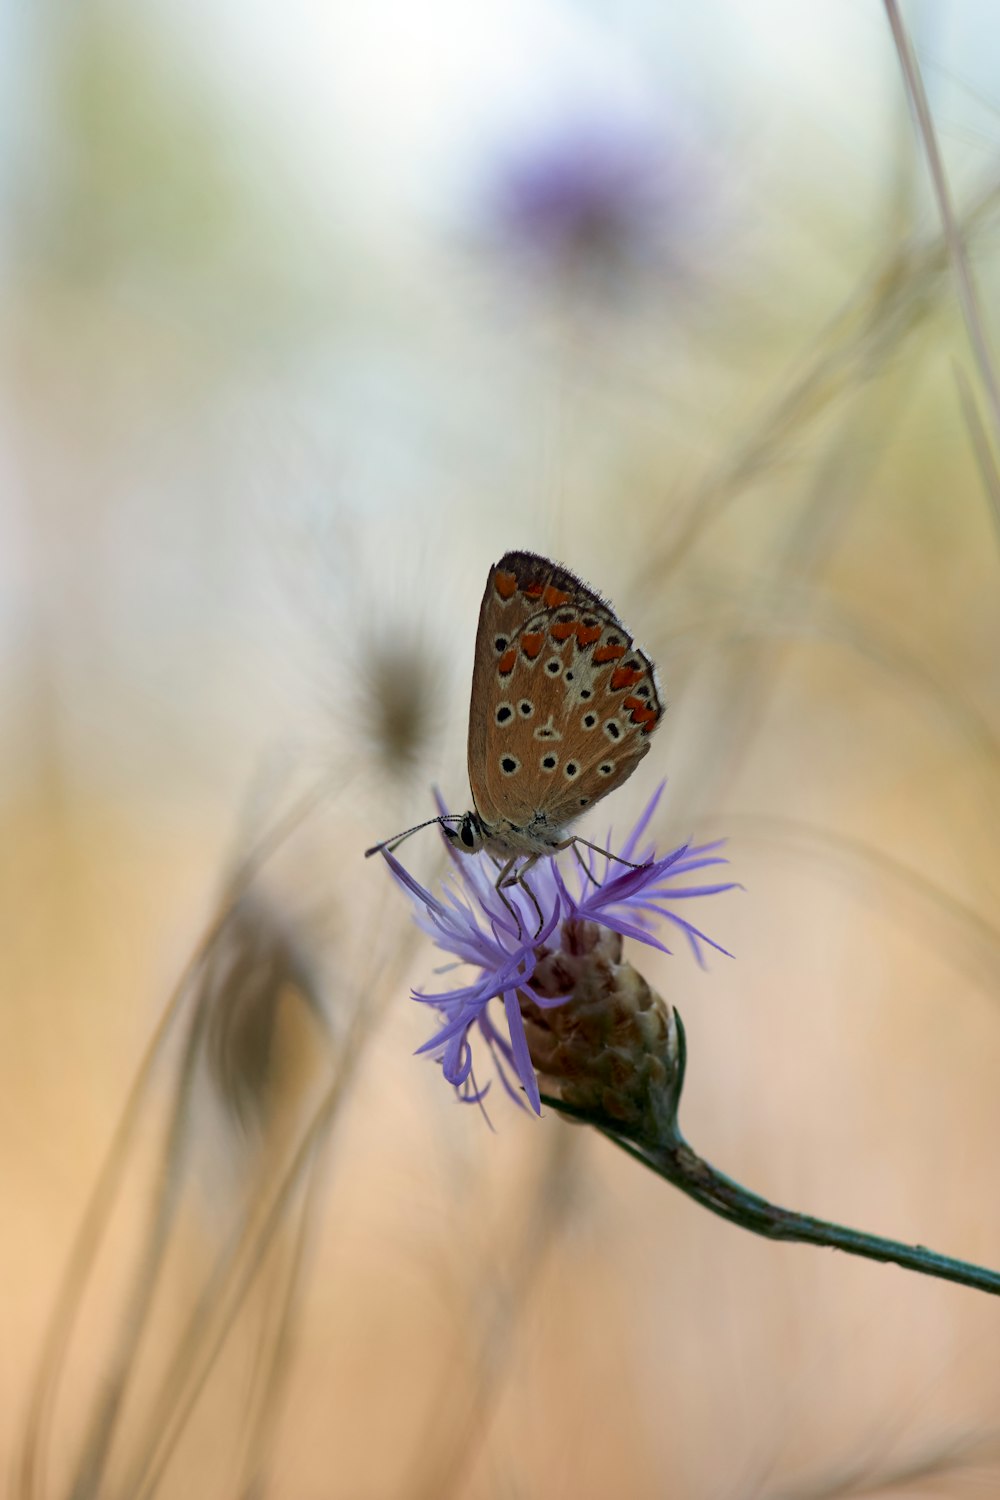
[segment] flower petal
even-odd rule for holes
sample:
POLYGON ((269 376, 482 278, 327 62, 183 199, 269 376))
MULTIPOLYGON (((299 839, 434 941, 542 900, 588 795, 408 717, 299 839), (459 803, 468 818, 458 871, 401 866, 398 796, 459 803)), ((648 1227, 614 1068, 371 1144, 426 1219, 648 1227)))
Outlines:
POLYGON ((516 990, 509 990, 504 993, 503 999, 510 1037, 515 1069, 524 1087, 532 1107, 537 1114, 542 1114, 537 1080, 531 1060, 516 990))
MULTIPOLYGON (((576 919, 588 920, 667 954, 671 951, 652 930, 657 922, 666 921, 683 933, 698 963, 705 966, 705 948, 729 952, 672 909, 677 902, 719 894, 738 887, 736 882, 703 878, 685 886, 684 880, 729 861, 719 851, 724 841, 682 844, 658 859, 654 846, 643 843, 665 789, 660 783, 617 853, 609 832, 606 851, 574 849, 575 878, 571 881, 556 856, 540 861, 532 873, 530 888, 516 882, 502 892, 497 889, 496 861, 463 853, 441 832, 451 860, 440 899, 419 883, 387 850, 383 851, 393 877, 411 899, 417 922, 442 952, 471 970, 470 983, 433 993, 413 991, 413 999, 438 1011, 438 1027, 417 1052, 433 1055, 463 1101, 480 1104, 491 1084, 479 1087, 473 1066, 476 1038, 486 1047, 503 1088, 518 1105, 540 1113, 539 1087, 531 1061, 517 993, 530 990, 539 956, 563 922, 576 919), (503 1001, 504 1021, 494 1020, 493 1000, 503 1001)), ((564 1005, 569 996, 533 997, 543 1009, 564 1005)), ((452 817, 438 791, 434 791, 439 817, 452 817)))
POLYGON ((619 852, 622 858, 632 860, 634 856, 634 851, 647 828, 658 807, 667 783, 665 778, 659 784, 619 852))

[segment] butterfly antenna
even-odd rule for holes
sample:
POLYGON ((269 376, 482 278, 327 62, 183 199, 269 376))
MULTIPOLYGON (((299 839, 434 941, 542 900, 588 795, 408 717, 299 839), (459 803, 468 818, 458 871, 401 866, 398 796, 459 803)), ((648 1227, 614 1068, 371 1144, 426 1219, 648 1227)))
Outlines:
POLYGON ((461 821, 462 814, 452 814, 435 817, 412 827, 407 830, 378 843, 364 851, 366 858, 384 850, 392 853, 398 845, 416 832, 426 827, 436 824, 441 825, 447 822, 461 821))

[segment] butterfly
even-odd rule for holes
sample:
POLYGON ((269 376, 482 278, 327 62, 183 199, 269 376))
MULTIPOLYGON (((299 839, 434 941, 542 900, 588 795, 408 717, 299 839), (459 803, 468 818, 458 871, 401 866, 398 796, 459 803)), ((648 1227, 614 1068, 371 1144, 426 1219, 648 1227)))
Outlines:
POLYGON ((615 614, 610 604, 565 567, 531 552, 510 551, 491 567, 480 610, 474 657, 468 740, 468 769, 474 809, 461 815, 442 815, 368 849, 365 856, 393 847, 418 829, 438 822, 454 848, 470 855, 485 849, 500 864, 496 887, 502 898, 505 887, 521 884, 538 908, 525 877, 537 860, 576 845, 599 848, 567 830, 578 816, 628 779, 650 747, 650 738, 664 713, 654 666, 615 614))

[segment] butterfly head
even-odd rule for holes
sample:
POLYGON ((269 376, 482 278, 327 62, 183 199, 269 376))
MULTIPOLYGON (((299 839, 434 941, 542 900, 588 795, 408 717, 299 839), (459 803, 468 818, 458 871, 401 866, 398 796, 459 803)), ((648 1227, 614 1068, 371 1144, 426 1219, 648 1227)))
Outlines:
POLYGON ((486 846, 487 838, 487 828, 474 810, 463 814, 443 814, 419 824, 373 846, 365 851, 366 858, 383 851, 391 853, 403 842, 421 829, 435 825, 439 826, 451 845, 463 853, 476 853, 486 846))
POLYGON ((485 828, 478 816, 473 810, 465 813, 454 826, 442 821, 441 826, 446 837, 455 849, 467 854, 474 854, 484 848, 486 840, 485 828))

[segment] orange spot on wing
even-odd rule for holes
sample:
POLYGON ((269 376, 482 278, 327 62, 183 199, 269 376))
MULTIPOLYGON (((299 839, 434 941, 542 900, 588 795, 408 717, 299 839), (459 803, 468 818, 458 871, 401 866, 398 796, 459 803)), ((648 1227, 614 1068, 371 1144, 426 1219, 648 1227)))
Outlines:
POLYGON ((542 597, 544 586, 543 582, 539 580, 522 585, 522 592, 530 598, 538 599, 542 597))
POLYGON ((516 661, 517 654, 515 648, 508 648, 499 659, 498 665, 498 669, 501 676, 508 676, 512 671, 516 661))
POLYGON ((610 687, 613 692, 625 688, 630 687, 640 680, 644 674, 643 670, 619 665, 614 671, 610 680, 610 687))
POLYGON ((576 633, 579 627, 576 621, 562 623, 558 622, 554 623, 550 626, 550 634, 556 641, 564 642, 576 633))
POLYGON ((495 579, 495 590, 502 599, 510 599, 516 591, 517 587, 516 574, 505 572, 497 572, 495 579))
POLYGON ((545 605, 550 608, 557 608, 567 603, 569 598, 567 593, 558 589, 551 584, 545 587, 542 597, 545 605))
POLYGON ((602 628, 599 624, 588 628, 581 623, 576 628, 577 639, 579 647, 583 649, 589 646, 599 639, 602 628))
POLYGON ((595 650, 593 659, 596 664, 603 664, 618 659, 625 653, 626 647, 623 645, 612 645, 608 644, 595 650))
POLYGON ((624 700, 624 708, 631 710, 630 717, 632 724, 643 726, 646 733, 658 720, 659 714, 657 709, 649 707, 640 699, 631 697, 624 700))
POLYGON ((533 660, 540 654, 544 641, 544 635, 540 632, 525 632, 520 639, 521 647, 527 657, 533 660))

